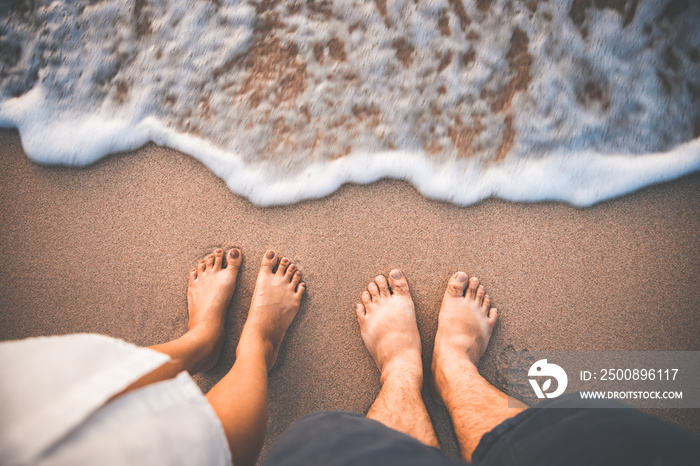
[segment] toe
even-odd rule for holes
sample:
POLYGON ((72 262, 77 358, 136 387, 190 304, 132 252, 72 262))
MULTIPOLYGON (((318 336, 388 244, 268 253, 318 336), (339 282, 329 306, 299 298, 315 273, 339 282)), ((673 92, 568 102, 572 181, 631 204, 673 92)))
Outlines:
POLYGON ((302 275, 301 271, 297 270, 294 274, 291 279, 291 284, 296 288, 299 283, 301 279, 302 275))
POLYGON ((214 253, 214 265, 213 263, 214 270, 219 270, 222 268, 223 258, 223 250, 221 249, 216 249, 214 253))
POLYGON ((368 291, 366 291, 366 290, 362 292, 361 297, 362 304, 364 305, 366 312, 369 312, 371 308, 372 300, 371 301, 371 296, 368 291))
POLYGON ((197 270, 198 269, 194 268, 189 272, 189 281, 190 285, 193 283, 197 276, 197 270))
POLYGON ((240 267, 242 260, 242 254, 238 248, 233 248, 228 252, 227 263, 226 269, 232 272, 237 272, 240 267))
POLYGON ((380 294, 379 290, 375 282, 371 282, 368 286, 368 290, 373 300, 375 300, 379 298, 380 294))
POLYGON ((279 265, 277 269, 276 274, 279 276, 284 276, 285 273, 290 263, 290 262, 289 258, 283 257, 280 261, 279 265))
POLYGON ((489 312, 488 318, 489 322, 491 325, 495 325, 496 322, 498 317, 498 313, 496 308, 491 308, 489 312))
POLYGON ((480 284, 477 289, 476 294, 476 298, 480 306, 483 303, 485 294, 485 289, 483 285, 484 284, 480 284))
POLYGON ((358 320, 359 321, 361 322, 364 318, 366 313, 365 308, 362 304, 357 304, 356 307, 356 312, 358 320))
POLYGON ((406 278, 403 274, 400 269, 395 269, 390 272, 389 277, 389 282, 391 289, 392 293, 398 295, 408 295, 410 294, 406 278))
POLYGON ((386 279, 383 275, 380 275, 375 278, 375 282, 379 290, 380 296, 385 297, 389 296, 390 294, 388 283, 386 279))
POLYGON ((300 300, 303 295, 306 289, 306 285, 304 282, 300 282, 296 290, 295 294, 300 300))
POLYGON ((490 298, 488 295, 484 295, 483 300, 483 304, 481 304, 482 309, 487 315, 491 304, 490 298))
POLYGON ((476 277, 472 277, 469 281, 467 292, 466 291, 467 296, 473 299, 476 299, 476 290, 478 289, 479 283, 479 279, 476 277))
POLYGON ((275 267, 277 263, 278 257, 274 250, 268 250, 265 254, 262 260, 261 268, 269 272, 269 273, 273 273, 275 267))
POLYGON ((290 264, 287 268, 286 272, 285 273, 285 278, 287 281, 291 281, 295 272, 297 269, 295 264, 290 264))
POLYGON ((196 270, 197 268, 197 274, 199 275, 204 272, 206 265, 206 263, 204 259, 202 259, 198 264, 196 270))
POLYGON ((208 255, 205 261, 206 265, 206 270, 209 270, 213 268, 214 263, 215 259, 214 254, 209 254, 211 255, 208 255))
POLYGON ((447 296, 454 297, 463 297, 464 295, 468 277, 466 273, 461 270, 454 275, 450 279, 445 293, 447 296))

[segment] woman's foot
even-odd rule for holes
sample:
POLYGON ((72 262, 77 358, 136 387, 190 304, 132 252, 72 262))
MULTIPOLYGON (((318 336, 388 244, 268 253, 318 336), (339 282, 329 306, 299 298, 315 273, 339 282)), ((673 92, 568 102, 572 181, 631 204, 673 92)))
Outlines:
POLYGON ((298 312, 301 300, 306 288, 305 282, 301 282, 302 274, 290 260, 285 257, 280 260, 275 251, 271 250, 266 252, 263 258, 247 320, 238 346, 237 353, 245 345, 261 345, 265 355, 268 371, 274 366, 282 342, 286 332, 298 312))
POLYGON ((493 328, 497 320, 497 310, 490 307, 491 301, 484 288, 476 277, 469 279, 465 272, 457 272, 449 281, 442 303, 439 315, 432 364, 432 382, 433 394, 439 399, 441 395, 440 391, 442 378, 448 373, 453 371, 476 370, 476 366, 487 348, 493 328))
POLYGON ((188 312, 189 318, 187 338, 197 342, 197 361, 191 373, 210 370, 218 361, 225 334, 224 327, 226 313, 235 289, 237 276, 242 260, 242 255, 239 249, 233 248, 225 255, 223 249, 218 249, 199 262, 198 266, 190 271, 189 275, 188 296, 188 312))
POLYGON ((400 270, 395 269, 390 272, 388 281, 383 275, 378 275, 361 295, 362 304, 357 304, 357 315, 363 340, 368 350, 374 359, 381 373, 382 383, 394 373, 409 377, 420 387, 422 380, 421 343, 416 321, 414 306, 405 277, 400 270))

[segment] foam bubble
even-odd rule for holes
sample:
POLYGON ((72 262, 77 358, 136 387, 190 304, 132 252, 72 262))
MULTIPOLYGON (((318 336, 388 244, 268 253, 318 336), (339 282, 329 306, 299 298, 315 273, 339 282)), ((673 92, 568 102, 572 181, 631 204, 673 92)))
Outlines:
POLYGON ((18 127, 27 156, 44 164, 87 165, 110 153, 139 147, 150 140, 194 156, 227 182, 231 190, 261 205, 283 204, 328 195, 345 182, 368 183, 387 176, 408 180, 427 196, 465 205, 493 196, 516 201, 558 200, 584 206, 700 169, 700 5, 696 2, 599 2, 455 1, 383 2, 198 2, 139 0, 132 4, 107 0, 99 2, 56 0, 0 7, 0 66, 0 126, 18 127))

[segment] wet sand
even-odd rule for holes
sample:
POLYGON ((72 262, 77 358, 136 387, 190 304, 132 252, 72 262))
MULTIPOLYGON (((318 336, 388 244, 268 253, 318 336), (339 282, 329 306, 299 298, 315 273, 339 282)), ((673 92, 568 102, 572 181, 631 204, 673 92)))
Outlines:
MULTIPOLYGON (((263 455, 292 421, 317 409, 337 409, 366 412, 379 390, 378 371, 362 343, 353 305, 373 276, 399 266, 406 273, 415 301, 426 369, 429 365, 440 300, 449 275, 460 269, 481 277, 499 313, 499 321, 481 365, 485 378, 497 382, 499 357, 506 348, 539 350, 700 350, 700 173, 583 210, 559 203, 519 204, 490 200, 465 208, 426 199, 405 182, 386 180, 367 186, 346 186, 327 198, 279 208, 259 208, 230 192, 224 183, 193 158, 155 145, 110 157, 86 169, 38 166, 25 157, 17 131, 1 130, 0 135, 0 309, 0 340, 78 332, 99 332, 145 346, 178 337, 185 331, 187 271, 203 256, 216 247, 241 246, 245 259, 227 322, 228 339, 220 361, 214 369, 196 380, 207 391, 231 366, 262 254, 270 247, 295 260, 309 288, 270 379, 270 419, 263 455)), ((444 449, 457 455, 457 448, 446 411, 431 400, 426 390, 427 405, 444 449)), ((655 414, 700 432, 700 410, 656 410, 655 414)))

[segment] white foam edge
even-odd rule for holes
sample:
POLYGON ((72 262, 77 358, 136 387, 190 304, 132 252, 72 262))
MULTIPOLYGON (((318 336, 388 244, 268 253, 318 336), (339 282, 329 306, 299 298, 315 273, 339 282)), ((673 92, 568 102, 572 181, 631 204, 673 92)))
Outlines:
POLYGON ((473 159, 456 159, 437 165, 421 152, 392 151, 373 153, 354 152, 339 159, 309 166, 291 178, 278 179, 268 174, 280 169, 263 162, 246 164, 239 154, 227 152, 200 138, 175 132, 151 116, 138 121, 110 117, 102 120, 91 114, 76 120, 55 122, 40 111, 25 111, 42 107, 43 93, 39 87, 19 98, 10 100, 0 106, 0 126, 18 128, 25 152, 30 159, 42 164, 78 166, 89 165, 111 153, 135 149, 150 141, 194 156, 225 182, 231 191, 245 197, 258 206, 284 205, 327 196, 346 183, 367 184, 386 178, 406 180, 415 186, 426 197, 462 205, 470 205, 490 197, 519 202, 560 201, 583 207, 626 194, 649 185, 671 180, 700 169, 700 138, 678 146, 668 152, 639 155, 603 155, 591 152, 569 153, 553 153, 536 158, 510 159, 482 164, 473 159))

